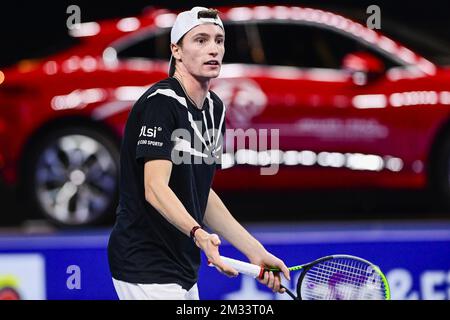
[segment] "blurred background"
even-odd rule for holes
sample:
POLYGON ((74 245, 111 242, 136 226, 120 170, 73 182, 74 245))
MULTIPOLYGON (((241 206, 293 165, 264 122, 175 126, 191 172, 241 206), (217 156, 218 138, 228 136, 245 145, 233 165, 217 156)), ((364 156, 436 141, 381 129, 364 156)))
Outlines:
MULTIPOLYGON (((266 2, 201 1, 194 4, 220 9, 226 30, 226 51, 221 76, 212 82, 212 88, 227 105, 227 128, 241 129, 241 134, 227 138, 222 170, 216 174, 214 186, 236 218, 248 227, 268 248, 291 264, 306 262, 327 254, 340 253, 359 255, 378 264, 387 273, 394 299, 449 299, 450 275, 450 24, 447 14, 449 5, 437 0, 420 3, 378 1, 328 1, 266 2), (261 148, 264 142, 259 135, 256 147, 249 141, 253 131, 268 130, 268 148, 261 148), (261 168, 280 167, 275 175, 261 175, 261 168), (275 144, 270 130, 279 130, 279 143, 275 144)), ((0 298, 45 299, 116 299, 110 279, 105 250, 117 201, 118 156, 124 125, 131 106, 149 86, 167 76, 170 28, 177 12, 192 8, 175 1, 137 1, 114 4, 104 1, 12 2, 2 3, 0 13, 0 228, 0 298)), ((240 277, 232 281, 202 267, 200 285, 202 299, 280 299, 251 280, 240 277), (217 286, 209 288, 212 279, 217 286)), ((223 254, 244 258, 225 242, 223 254)))

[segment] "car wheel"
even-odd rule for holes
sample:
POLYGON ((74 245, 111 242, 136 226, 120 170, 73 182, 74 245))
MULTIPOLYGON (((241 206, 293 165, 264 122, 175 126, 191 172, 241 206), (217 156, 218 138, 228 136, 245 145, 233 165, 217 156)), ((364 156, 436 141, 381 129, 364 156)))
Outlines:
POLYGON ((27 167, 29 183, 27 187, 33 207, 50 221, 62 226, 82 226, 91 225, 105 220, 107 216, 112 216, 117 196, 119 167, 118 163, 119 153, 117 145, 106 135, 91 128, 77 127, 72 127, 53 131, 40 140, 31 156, 27 167))

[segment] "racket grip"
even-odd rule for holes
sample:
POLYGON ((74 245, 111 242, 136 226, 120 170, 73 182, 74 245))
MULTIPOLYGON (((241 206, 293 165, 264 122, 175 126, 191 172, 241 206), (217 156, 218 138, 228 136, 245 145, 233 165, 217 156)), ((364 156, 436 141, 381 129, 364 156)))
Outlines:
MULTIPOLYGON (((257 265, 238 260, 222 256, 221 257, 222 261, 229 266, 233 267, 235 270, 242 274, 244 274, 250 276, 254 278, 260 278, 263 276, 264 272, 264 268, 261 267, 257 265)), ((209 266, 213 266, 213 264, 209 263, 209 266)))

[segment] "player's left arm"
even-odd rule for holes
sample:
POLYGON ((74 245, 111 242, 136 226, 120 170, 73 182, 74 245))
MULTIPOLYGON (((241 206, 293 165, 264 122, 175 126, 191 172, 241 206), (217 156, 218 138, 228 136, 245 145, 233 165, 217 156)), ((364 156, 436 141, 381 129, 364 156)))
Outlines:
MULTIPOLYGON (((207 205, 203 222, 209 227, 224 238, 245 255, 246 255, 250 262, 258 265, 262 265, 274 267, 278 267, 283 273, 286 278, 289 279, 289 271, 284 262, 267 251, 262 244, 247 231, 232 215, 215 191, 210 189, 207 205)), ((267 271, 263 279, 259 281, 263 283, 273 290, 284 292, 280 287, 280 276, 267 271)))

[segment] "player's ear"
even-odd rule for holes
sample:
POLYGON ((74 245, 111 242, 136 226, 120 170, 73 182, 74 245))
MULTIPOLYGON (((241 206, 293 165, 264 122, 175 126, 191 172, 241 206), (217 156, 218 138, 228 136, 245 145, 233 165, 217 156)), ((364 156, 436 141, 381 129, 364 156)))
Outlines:
POLYGON ((182 50, 181 46, 180 46, 176 44, 171 44, 171 50, 173 57, 177 60, 181 60, 181 52, 182 50))

